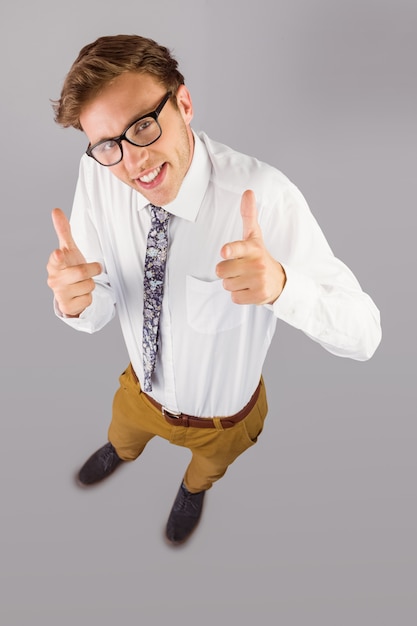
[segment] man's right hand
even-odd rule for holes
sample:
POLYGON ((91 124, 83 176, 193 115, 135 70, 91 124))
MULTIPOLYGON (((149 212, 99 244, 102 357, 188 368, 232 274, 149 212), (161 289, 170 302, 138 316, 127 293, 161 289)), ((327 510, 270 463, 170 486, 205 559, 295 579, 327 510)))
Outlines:
POLYGON ((93 277, 99 275, 102 271, 101 265, 97 262, 87 263, 84 257, 76 245, 72 237, 70 225, 64 212, 57 208, 52 211, 52 219, 59 243, 59 248, 53 251, 49 258, 47 266, 48 278, 48 285, 52 290, 61 313, 70 317, 77 317, 92 303, 92 292, 96 286, 93 277))

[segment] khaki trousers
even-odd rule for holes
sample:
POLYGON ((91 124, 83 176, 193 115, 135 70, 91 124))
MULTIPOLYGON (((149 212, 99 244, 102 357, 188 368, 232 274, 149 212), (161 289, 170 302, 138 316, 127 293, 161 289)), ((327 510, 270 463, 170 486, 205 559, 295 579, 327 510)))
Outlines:
POLYGON ((148 442, 157 435, 174 444, 188 448, 192 453, 192 458, 184 476, 184 481, 188 490, 193 493, 209 489, 213 483, 224 475, 229 465, 241 454, 255 443, 262 430, 268 408, 264 384, 262 378, 258 400, 245 419, 224 430, 219 423, 215 428, 201 428, 170 425, 158 409, 151 404, 141 389, 130 364, 125 372, 119 377, 120 387, 114 396, 112 420, 109 428, 108 437, 120 457, 126 461, 132 461, 140 455, 148 442))

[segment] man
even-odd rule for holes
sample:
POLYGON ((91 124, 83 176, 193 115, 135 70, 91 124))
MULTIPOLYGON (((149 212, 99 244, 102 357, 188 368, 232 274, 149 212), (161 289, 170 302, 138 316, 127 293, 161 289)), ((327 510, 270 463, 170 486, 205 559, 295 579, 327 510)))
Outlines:
POLYGON ((120 378, 120 387, 115 396, 107 443, 89 458, 78 474, 78 483, 89 486, 109 476, 121 463, 136 459, 155 434, 192 451, 192 458, 181 483, 166 526, 166 538, 173 544, 185 542, 199 521, 206 490, 226 472, 228 466, 257 440, 267 413, 266 393, 260 373, 278 318, 299 329, 334 354, 359 360, 370 359, 380 340, 379 312, 346 266, 334 256, 298 189, 281 172, 192 131, 193 102, 169 50, 146 38, 122 35, 101 38, 84 48, 72 66, 55 107, 57 123, 84 130, 90 144, 82 159, 70 225, 61 209, 52 212, 59 245, 48 261, 48 283, 54 292, 56 314, 76 329, 92 333, 100 329, 118 312, 131 363, 120 378))

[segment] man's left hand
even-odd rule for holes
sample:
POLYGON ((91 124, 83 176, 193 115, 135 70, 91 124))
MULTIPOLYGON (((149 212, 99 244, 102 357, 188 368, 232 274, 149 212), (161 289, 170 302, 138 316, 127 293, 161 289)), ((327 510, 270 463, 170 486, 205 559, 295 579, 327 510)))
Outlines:
POLYGON ((222 248, 220 254, 224 260, 217 264, 216 273, 223 281, 223 286, 226 290, 231 292, 232 301, 237 304, 272 304, 280 296, 286 281, 286 276, 283 268, 280 263, 273 259, 265 247, 260 226, 258 222, 255 196, 253 191, 247 190, 242 195, 240 211, 243 225, 243 240, 225 244, 222 248))

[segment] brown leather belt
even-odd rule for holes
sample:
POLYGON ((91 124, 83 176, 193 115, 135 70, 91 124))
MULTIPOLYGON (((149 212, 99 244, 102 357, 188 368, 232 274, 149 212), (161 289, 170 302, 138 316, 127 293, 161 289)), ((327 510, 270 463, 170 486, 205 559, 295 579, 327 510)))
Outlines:
MULTIPOLYGON (((172 425, 181 426, 203 428, 216 428, 215 420, 212 418, 201 418, 181 413, 175 413, 171 412, 147 394, 145 393, 147 400, 161 412, 167 422, 172 425)), ((231 416, 219 418, 215 418, 223 429, 231 428, 237 423, 243 420, 250 412, 255 405, 259 395, 260 389, 260 383, 251 398, 245 407, 237 413, 231 416)))
MULTIPOLYGON (((214 418, 201 418, 180 413, 171 412, 143 391, 142 392, 150 403, 161 412, 167 422, 171 425, 202 428, 216 428, 216 422, 224 429, 231 428, 237 423, 243 420, 250 412, 255 405, 259 396, 261 384, 260 382, 257 388, 248 403, 237 413, 228 417, 214 418)), ((136 381, 139 382, 132 366, 131 370, 136 381)))

